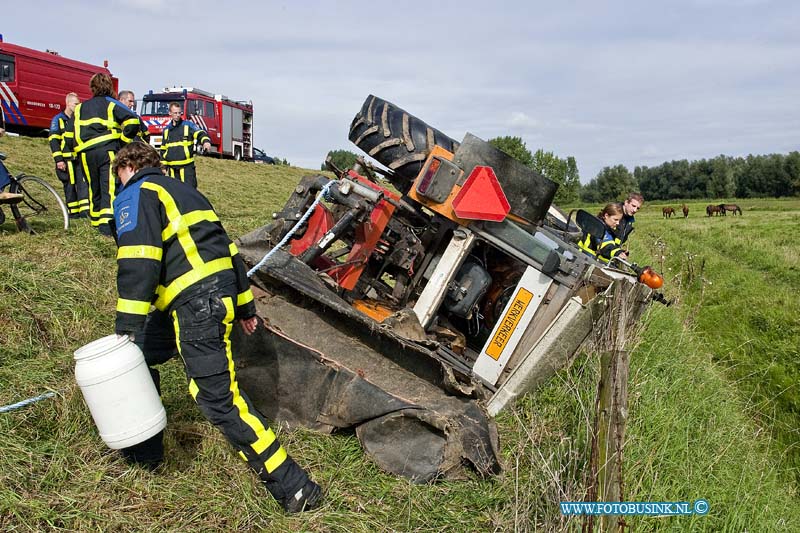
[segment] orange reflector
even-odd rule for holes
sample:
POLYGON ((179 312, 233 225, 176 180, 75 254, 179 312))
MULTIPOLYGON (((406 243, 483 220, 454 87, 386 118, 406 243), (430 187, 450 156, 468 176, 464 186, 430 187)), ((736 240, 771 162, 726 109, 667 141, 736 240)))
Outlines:
POLYGON ((452 202, 453 210, 458 217, 466 219, 496 221, 497 222, 503 221, 510 210, 510 205, 492 168, 487 166, 476 166, 465 182, 461 190, 452 202))
POLYGON ((663 286, 663 277, 656 273, 653 269, 649 267, 645 267, 639 276, 639 281, 644 284, 653 289, 657 289, 663 286))

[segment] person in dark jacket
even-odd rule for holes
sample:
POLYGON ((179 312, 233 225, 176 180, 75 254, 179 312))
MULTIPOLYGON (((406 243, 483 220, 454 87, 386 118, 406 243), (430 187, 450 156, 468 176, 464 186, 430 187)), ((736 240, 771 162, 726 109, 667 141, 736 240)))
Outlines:
POLYGON ((73 123, 74 111, 80 100, 76 93, 70 93, 66 95, 64 110, 53 117, 50 127, 49 143, 52 156, 56 166, 56 175, 63 185, 65 198, 70 218, 86 218, 89 214, 89 208, 88 187, 81 166, 74 164, 74 127, 73 123))
POLYGON ((620 247, 624 244, 634 229, 635 215, 641 207, 644 201, 644 197, 639 193, 631 192, 623 203, 623 215, 618 226, 615 231, 617 238, 616 242, 620 247))
POLYGON ((124 145, 135 139, 141 128, 140 118, 132 111, 116 99, 112 78, 103 72, 91 77, 90 86, 94 97, 78 105, 75 110, 74 127, 75 152, 80 161, 90 189, 89 214, 92 226, 96 227, 101 233, 108 236, 112 235, 110 223, 113 219, 112 205, 116 192, 117 182, 111 168, 115 153, 124 145))
POLYGON ((189 184, 197 189, 197 180, 194 160, 196 144, 202 145, 204 150, 209 150, 211 146, 210 139, 205 131, 201 129, 193 122, 182 119, 182 110, 180 102, 170 102, 169 109, 171 119, 163 131, 161 148, 163 161, 172 177, 189 184))
POLYGON ((596 235, 586 232, 578 243, 579 248, 586 254, 598 260, 603 263, 609 263, 612 258, 619 257, 623 259, 627 259, 627 253, 621 248, 617 242, 617 235, 615 231, 619 224, 624 214, 623 207, 621 203, 609 203, 597 214, 598 218, 602 221, 604 230, 603 235, 596 235))
MULTIPOLYGON (((242 260, 207 199, 191 186, 164 175, 160 168, 160 159, 156 150, 143 143, 132 143, 118 152, 113 168, 123 185, 114 202, 118 250, 116 333, 131 335, 135 343, 141 347, 157 388, 161 386, 158 372, 154 367, 180 354, 188 380, 190 393, 206 418, 216 426, 258 475, 269 491, 288 513, 314 508, 321 500, 321 489, 286 452, 265 420, 238 385, 229 336, 236 320, 247 334, 253 334, 258 324, 253 297, 242 260)), ((122 451, 127 460, 153 467, 163 460, 163 431, 145 442, 122 451)))
MULTIPOLYGON (((130 90, 123 90, 119 92, 118 100, 136 114, 136 104, 135 93, 130 90)), ((140 117, 141 124, 140 127, 140 131, 136 137, 146 143, 150 142, 149 130, 140 117)))

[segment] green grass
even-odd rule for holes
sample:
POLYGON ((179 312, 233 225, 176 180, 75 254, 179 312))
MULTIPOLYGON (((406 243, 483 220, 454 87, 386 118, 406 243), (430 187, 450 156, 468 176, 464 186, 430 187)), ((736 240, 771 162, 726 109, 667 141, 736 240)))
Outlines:
MULTIPOLYGON (((529 531, 580 530, 580 520, 561 517, 558 501, 583 499, 590 425, 598 376, 597 357, 585 354, 538 391, 497 417, 505 471, 494 480, 468 479, 417 486, 378 470, 365 456, 351 431, 329 436, 302 430, 278 432, 286 448, 327 490, 322 509, 297 517, 285 516, 219 434, 202 417, 187 394, 182 370, 177 363, 165 365, 162 387, 170 422, 166 433, 167 463, 156 475, 126 465, 100 441, 73 377, 72 350, 112 331, 115 302, 115 245, 81 223, 64 233, 53 231, 35 236, 21 235, 8 221, 0 227, 0 328, 0 406, 54 390, 58 396, 0 416, 0 530, 5 531, 459 531, 529 531)), ((672 307, 655 306, 647 313, 632 356, 629 423, 626 438, 623 494, 628 501, 708 499, 711 509, 708 517, 628 518, 636 531, 800 531, 800 500, 797 493, 798 359, 797 247, 795 239, 800 223, 800 200, 743 200, 744 217, 708 218, 699 216, 708 202, 690 202, 690 219, 661 219, 661 205, 645 205, 632 238, 634 260, 664 268, 667 296, 677 301, 672 307)), ((209 197, 233 237, 269 222, 303 174, 317 171, 203 159, 198 160, 199 187, 209 197)), ((0 151, 9 154, 9 167, 56 180, 43 139, 3 138, 0 151)))

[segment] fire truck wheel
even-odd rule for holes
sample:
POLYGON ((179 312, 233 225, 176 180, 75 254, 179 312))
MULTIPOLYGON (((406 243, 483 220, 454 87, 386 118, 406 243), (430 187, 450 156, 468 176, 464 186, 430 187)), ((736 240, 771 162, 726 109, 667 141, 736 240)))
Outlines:
POLYGON ((237 161, 241 161, 242 159, 242 153, 241 148, 237 147, 234 152, 234 159, 237 161))
POLYGON ((453 153, 460 144, 437 129, 431 127, 424 122, 391 103, 370 94, 350 126, 349 139, 362 150, 390 169, 394 171, 394 176, 391 181, 400 191, 405 192, 409 189, 434 145, 438 145, 453 153))

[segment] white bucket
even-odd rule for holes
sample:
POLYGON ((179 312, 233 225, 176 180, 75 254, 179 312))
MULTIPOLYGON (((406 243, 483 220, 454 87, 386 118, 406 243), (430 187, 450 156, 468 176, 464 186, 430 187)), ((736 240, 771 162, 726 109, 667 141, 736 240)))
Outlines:
POLYGON ((112 449, 122 449, 139 443, 155 435, 166 427, 166 414, 140 349, 126 336, 119 338, 115 335, 110 335, 89 343, 74 352, 76 379, 102 439, 112 449))

